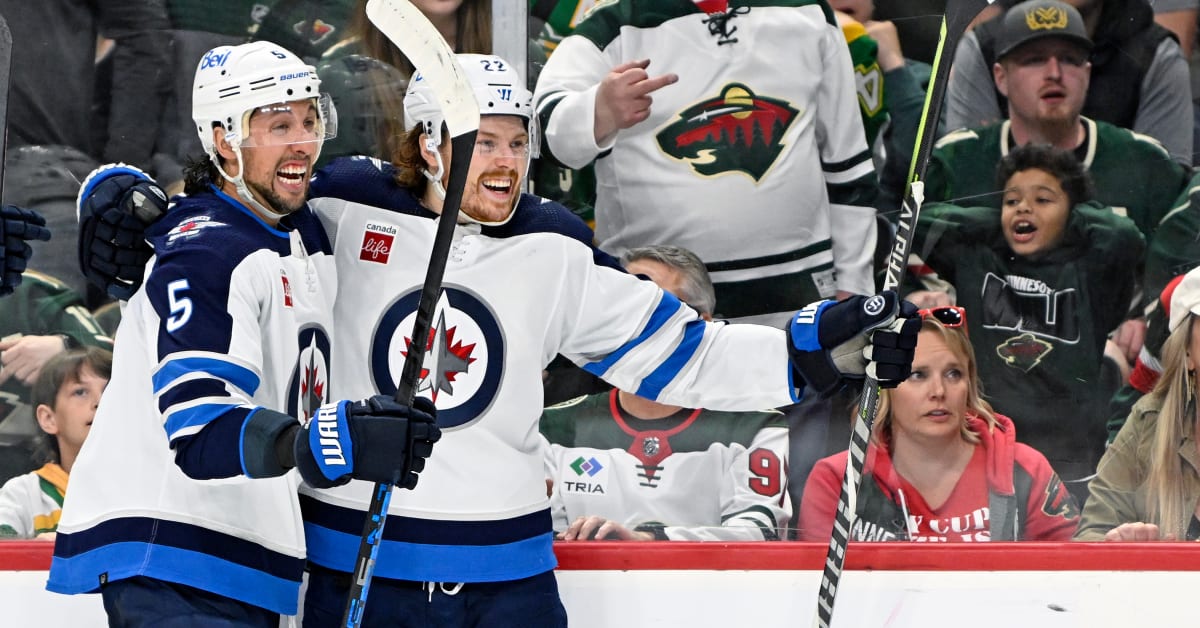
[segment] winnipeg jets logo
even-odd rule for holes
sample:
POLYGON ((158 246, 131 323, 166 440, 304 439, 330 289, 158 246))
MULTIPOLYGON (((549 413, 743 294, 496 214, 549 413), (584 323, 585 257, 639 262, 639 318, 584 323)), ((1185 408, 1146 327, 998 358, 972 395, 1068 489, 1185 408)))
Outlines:
MULTIPOLYGON (((429 391, 431 399, 436 403, 439 392, 454 393, 453 384, 458 375, 467 372, 470 364, 475 361, 471 356, 476 344, 465 345, 454 338, 456 327, 447 328, 445 309, 438 313, 438 322, 435 328, 431 329, 426 345, 420 384, 417 389, 418 393, 429 391)), ((408 349, 403 353, 406 357, 411 349, 412 338, 404 338, 408 349)))
POLYGON ((324 400, 325 381, 316 361, 315 352, 309 351, 307 363, 302 365, 300 385, 300 399, 301 409, 306 418, 311 416, 313 411, 321 406, 324 400))
MULTIPOLYGON (((490 307, 475 294, 457 286, 445 285, 434 310, 430 334, 424 338, 424 352, 417 391, 428 395, 438 407, 438 423, 444 430, 464 425, 482 417, 495 399, 504 370, 505 340, 502 328, 490 307)), ((420 293, 419 287, 403 295, 385 310, 372 338, 370 360, 373 383, 382 394, 393 394, 408 354, 415 344, 412 335, 420 293)))
POLYGON ((189 239, 198 235, 205 229, 221 227, 226 226, 226 223, 215 221, 209 216, 205 215, 191 217, 170 230, 167 235, 167 243, 170 244, 180 239, 189 239))
POLYGON ((296 368, 289 386, 287 411, 291 415, 305 421, 311 418, 319 408, 329 402, 328 394, 330 345, 328 337, 324 330, 318 327, 309 327, 301 330, 298 339, 299 350, 296 368))
POLYGON ((662 129, 656 136, 660 148, 671 157, 688 163, 695 172, 703 176, 711 176, 737 171, 747 174, 757 182, 771 169, 783 148, 782 138, 800 111, 785 101, 758 96, 743 84, 733 83, 724 87, 720 95, 692 106, 680 113, 676 121, 662 129))

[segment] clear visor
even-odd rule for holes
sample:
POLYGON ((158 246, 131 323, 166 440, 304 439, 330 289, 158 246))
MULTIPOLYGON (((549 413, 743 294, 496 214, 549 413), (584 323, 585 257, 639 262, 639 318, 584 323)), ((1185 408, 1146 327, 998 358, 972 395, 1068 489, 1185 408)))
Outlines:
POLYGON ((309 143, 321 143, 337 135, 337 118, 332 99, 325 93, 319 97, 273 104, 254 108, 244 113, 242 127, 244 135, 240 146, 247 148, 309 143))
POLYGON ((540 156, 538 148, 540 139, 540 129, 536 117, 525 122, 528 134, 522 138, 512 140, 508 142, 501 142, 493 138, 480 136, 476 139, 475 150, 476 154, 492 157, 496 156, 503 157, 514 157, 519 159, 536 158, 540 156))

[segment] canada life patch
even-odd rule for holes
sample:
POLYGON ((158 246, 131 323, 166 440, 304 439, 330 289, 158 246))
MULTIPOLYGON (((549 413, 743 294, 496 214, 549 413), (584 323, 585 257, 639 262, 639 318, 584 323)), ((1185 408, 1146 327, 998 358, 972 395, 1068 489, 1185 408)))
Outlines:
POLYGON ((390 225, 368 222, 365 227, 359 258, 360 260, 384 264, 388 262, 397 230, 394 226, 390 225))

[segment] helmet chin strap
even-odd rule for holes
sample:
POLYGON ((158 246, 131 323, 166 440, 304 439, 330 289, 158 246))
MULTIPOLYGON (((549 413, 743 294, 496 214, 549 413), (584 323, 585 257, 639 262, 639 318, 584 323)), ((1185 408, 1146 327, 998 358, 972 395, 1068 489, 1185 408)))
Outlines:
POLYGON ((221 165, 217 157, 215 148, 210 156, 217 170, 223 178, 234 185, 240 199, 254 210, 261 212, 265 215, 281 219, 288 215, 274 210, 262 204, 254 197, 246 186, 243 179, 244 165, 240 139, 235 137, 231 140, 227 134, 226 140, 234 153, 236 160, 239 165, 238 174, 234 176, 229 175, 221 165))

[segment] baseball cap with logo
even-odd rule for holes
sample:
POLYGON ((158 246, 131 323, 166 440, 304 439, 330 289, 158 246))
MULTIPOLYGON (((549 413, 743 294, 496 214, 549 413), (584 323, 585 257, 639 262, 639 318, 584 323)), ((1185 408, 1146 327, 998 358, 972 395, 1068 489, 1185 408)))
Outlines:
POLYGON ((1001 27, 997 42, 997 59, 1001 59, 1022 45, 1041 38, 1054 37, 1068 40, 1089 51, 1094 47, 1084 26, 1082 18, 1074 7, 1056 0, 1028 0, 1012 7, 1003 15, 1001 27))

